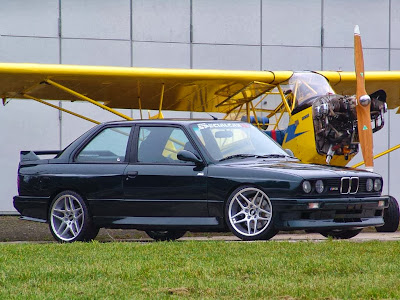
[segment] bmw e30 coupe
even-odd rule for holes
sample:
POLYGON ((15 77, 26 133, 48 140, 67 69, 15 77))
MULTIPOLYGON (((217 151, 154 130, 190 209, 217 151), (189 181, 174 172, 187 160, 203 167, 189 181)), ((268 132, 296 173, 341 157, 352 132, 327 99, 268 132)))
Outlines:
POLYGON ((243 240, 271 239, 279 230, 304 229, 336 238, 350 238, 358 234, 363 227, 384 225, 383 210, 388 206, 388 196, 381 196, 383 182, 380 175, 366 171, 322 165, 303 164, 286 152, 268 136, 250 124, 243 122, 208 120, 141 120, 103 123, 91 129, 61 151, 22 151, 18 174, 18 196, 14 196, 14 205, 24 219, 47 222, 54 238, 61 242, 86 241, 95 238, 100 228, 132 228, 146 231, 149 236, 157 240, 168 240, 180 238, 187 231, 230 231, 243 240), (55 157, 39 159, 39 155, 55 155, 55 157))

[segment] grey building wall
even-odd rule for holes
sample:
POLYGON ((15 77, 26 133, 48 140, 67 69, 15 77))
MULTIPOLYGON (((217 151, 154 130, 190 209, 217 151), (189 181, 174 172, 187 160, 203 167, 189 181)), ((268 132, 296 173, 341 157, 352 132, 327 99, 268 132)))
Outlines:
MULTIPOLYGON (((353 28, 356 19, 361 28, 367 70, 400 70, 400 0, 300 0, 134 0, 2 0, 0 12, 0 62, 26 62, 176 68, 194 68, 260 70, 353 70, 353 28)), ((0 212, 13 211, 12 196, 16 194, 16 174, 20 150, 61 149, 93 125, 92 124, 31 101, 12 101, 5 107, 0 107, 0 212)), ((400 150, 376 160, 376 171, 385 177, 385 192, 400 198, 400 186, 395 184, 399 173, 400 150)), ((384 130, 374 135, 374 152, 378 153, 389 147, 400 143, 400 137, 396 130, 400 124, 400 118, 391 110, 387 115, 388 122, 384 130)), ((115 119, 112 115, 88 104, 62 103, 62 106, 100 121, 115 119)), ((138 119, 138 111, 123 111, 138 119)), ((176 112, 166 112, 166 116, 175 116, 176 112)), ((349 164, 353 165, 362 158, 358 157, 349 164)), ((180 116, 188 117, 190 113, 180 113, 180 116)))

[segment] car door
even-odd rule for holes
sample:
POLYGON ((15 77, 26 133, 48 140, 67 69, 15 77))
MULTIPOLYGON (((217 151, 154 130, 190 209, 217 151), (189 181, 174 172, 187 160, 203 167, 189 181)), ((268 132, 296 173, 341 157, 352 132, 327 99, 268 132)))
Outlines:
POLYGON ((91 213, 96 221, 99 221, 106 216, 118 216, 123 210, 124 195, 123 192, 123 185, 125 170, 128 164, 130 149, 130 143, 132 126, 113 125, 104 127, 97 132, 94 136, 80 146, 73 155, 72 163, 69 166, 71 175, 63 180, 69 181, 69 186, 81 193, 88 201, 91 213))
MULTIPOLYGON (((176 154, 181 150, 187 150, 192 152, 200 158, 199 154, 188 137, 183 128, 172 126, 138 126, 135 134, 136 144, 133 154, 135 162, 128 165, 126 169, 126 179, 124 183, 125 198, 129 203, 129 209, 126 213, 132 216, 145 217, 203 217, 208 216, 207 203, 207 168, 203 166, 197 166, 191 162, 185 162, 178 159, 176 154)), ((172 223, 180 221, 176 219, 171 219, 172 223)))

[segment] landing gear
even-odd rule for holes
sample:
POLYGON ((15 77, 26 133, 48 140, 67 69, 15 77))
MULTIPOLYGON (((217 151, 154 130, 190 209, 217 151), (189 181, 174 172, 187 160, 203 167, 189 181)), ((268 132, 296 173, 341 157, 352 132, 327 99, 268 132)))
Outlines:
POLYGON ((394 232, 398 230, 399 224, 400 215, 399 210, 399 206, 397 201, 394 197, 390 196, 389 197, 389 206, 384 211, 384 216, 383 216, 385 224, 384 225, 379 227, 375 227, 377 232, 394 232))

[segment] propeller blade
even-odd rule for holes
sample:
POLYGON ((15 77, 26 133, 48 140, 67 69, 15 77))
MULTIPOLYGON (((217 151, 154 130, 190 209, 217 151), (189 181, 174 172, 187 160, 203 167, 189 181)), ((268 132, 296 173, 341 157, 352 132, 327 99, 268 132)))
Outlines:
POLYGON ((366 169, 372 171, 373 171, 373 144, 371 120, 370 110, 371 104, 371 98, 367 93, 365 88, 364 67, 364 63, 362 46, 359 28, 356 24, 354 31, 354 45, 355 65, 356 81, 357 79, 356 94, 357 102, 356 109, 358 124, 358 133, 363 157, 366 169))

